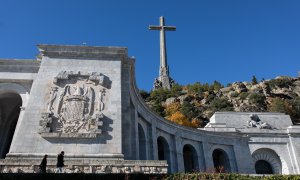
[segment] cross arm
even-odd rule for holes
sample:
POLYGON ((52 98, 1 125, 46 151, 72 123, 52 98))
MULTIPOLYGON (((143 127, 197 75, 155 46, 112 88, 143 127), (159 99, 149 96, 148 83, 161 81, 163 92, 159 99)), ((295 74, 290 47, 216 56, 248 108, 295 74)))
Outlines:
POLYGON ((176 29, 176 27, 174 26, 164 26, 164 29, 170 31, 175 31, 176 29))
POLYGON ((175 31, 176 29, 176 27, 174 26, 158 26, 150 25, 149 28, 149 30, 161 30, 162 28, 167 31, 175 31))
POLYGON ((157 26, 151 25, 149 26, 149 30, 161 30, 161 26, 157 26))

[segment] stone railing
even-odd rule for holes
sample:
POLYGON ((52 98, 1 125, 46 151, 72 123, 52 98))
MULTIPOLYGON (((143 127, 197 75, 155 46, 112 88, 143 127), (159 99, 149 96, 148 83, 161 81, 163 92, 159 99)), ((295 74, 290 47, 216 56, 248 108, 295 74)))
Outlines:
MULTIPOLYGON (((167 161, 144 160, 146 161, 132 160, 100 160, 96 162, 92 163, 87 160, 80 161, 76 160, 66 160, 66 163, 64 167, 64 173, 94 173, 98 174, 105 173, 112 173, 114 174, 119 173, 123 173, 127 174, 131 173, 148 174, 167 174, 167 161)), ((39 166, 40 160, 29 160, 21 159, 17 160, 5 159, 0 161, 0 173, 40 173, 39 166)), ((56 173, 56 162, 53 158, 52 160, 48 160, 47 173, 56 173)))

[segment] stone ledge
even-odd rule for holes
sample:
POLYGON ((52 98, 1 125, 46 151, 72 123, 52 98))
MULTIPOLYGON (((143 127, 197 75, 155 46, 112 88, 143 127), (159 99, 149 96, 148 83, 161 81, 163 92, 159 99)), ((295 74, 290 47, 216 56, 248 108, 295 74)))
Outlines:
POLYGON ((33 81, 36 77, 36 73, 26 73, 10 72, 0 72, 0 82, 16 82, 29 81, 33 81))
POLYGON ((236 132, 236 129, 235 128, 225 127, 224 128, 220 127, 205 127, 204 130, 206 131, 221 132, 236 132))
MULTIPOLYGON (((66 161, 66 165, 64 168, 64 173, 94 173, 98 174, 113 173, 113 174, 124 173, 128 174, 131 173, 154 174, 166 174, 168 165, 166 161, 150 160, 152 161, 132 160, 115 160, 103 161, 99 160, 97 164, 88 164, 78 163, 70 164, 71 162, 66 161)), ((0 160, 0 173, 39 173, 39 164, 41 160, 28 160, 26 161, 22 160, 16 161, 10 160, 4 159, 6 160, 0 160)), ((55 161, 53 159, 48 163, 47 170, 48 173, 54 173, 56 169, 55 161)))
MULTIPOLYGON (((120 161, 124 161, 124 155, 120 153, 112 153, 90 154, 69 154, 65 155, 65 160, 78 162, 79 163, 89 161, 96 161, 94 162, 103 161, 111 161, 111 160, 115 161, 120 160, 120 161)), ((30 161, 38 159, 42 159, 45 154, 46 153, 8 153, 5 160, 0 160, 0 165, 2 161, 10 162, 19 161, 30 161)), ((56 159, 57 155, 57 154, 52 153, 47 153, 48 157, 49 160, 54 159, 56 159)))
POLYGON ((63 59, 61 58, 72 59, 97 59, 116 60, 120 60, 120 58, 127 57, 127 48, 121 47, 107 47, 91 46, 87 46, 55 45, 49 45, 41 44, 43 45, 38 45, 39 50, 41 55, 44 56, 54 58, 58 58, 63 59))
POLYGON ((78 139, 79 137, 80 139, 85 138, 89 139, 92 138, 97 138, 97 135, 102 133, 79 133, 75 134, 69 133, 55 133, 57 132, 50 133, 44 132, 40 132, 41 136, 44 138, 72 138, 70 139, 74 138, 78 139))
POLYGON ((295 126, 291 126, 287 128, 287 132, 291 134, 300 134, 300 126, 294 125, 295 126))

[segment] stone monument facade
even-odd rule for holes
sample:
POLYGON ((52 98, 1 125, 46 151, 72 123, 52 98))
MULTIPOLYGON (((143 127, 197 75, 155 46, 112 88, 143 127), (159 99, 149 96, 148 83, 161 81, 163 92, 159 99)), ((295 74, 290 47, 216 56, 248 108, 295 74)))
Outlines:
POLYGON ((12 109, 7 108, 7 117, 1 110, 1 131, 6 142, 1 148, 1 157, 6 159, 0 161, 0 172, 36 172, 39 159, 46 153, 49 158, 49 166, 48 171, 54 172, 56 156, 61 151, 65 151, 66 172, 105 173, 167 173, 167 164, 163 161, 139 161, 124 152, 127 147, 122 147, 125 142, 123 125, 126 126, 126 116, 130 116, 130 112, 122 107, 130 106, 130 102, 125 102, 125 96, 130 96, 128 90, 129 82, 120 78, 130 70, 127 66, 132 65, 134 60, 128 57, 126 48, 120 48, 76 46, 38 45, 41 59, 29 62, 14 60, 1 60, 2 67, 0 86, 2 105, 6 104, 9 99, 2 99, 6 96, 21 96, 22 105, 15 105, 21 110, 19 118, 15 118, 16 124, 10 124, 12 109), (12 126, 9 132, 3 132, 6 126, 12 126))
MULTIPOLYGON (((65 165, 64 169, 66 173, 138 173, 157 174, 198 171, 203 172, 230 172, 248 174, 300 174, 300 127, 292 124, 290 116, 280 113, 265 113, 253 112, 249 113, 225 112, 217 112, 211 118, 209 123, 205 128, 193 129, 181 126, 164 119, 151 111, 139 94, 135 79, 135 59, 128 57, 127 48, 57 45, 39 45, 40 58, 35 60, 14 60, 0 59, 0 173, 33 173, 38 172, 38 167, 44 155, 48 154, 48 161, 47 172, 54 172, 57 153, 65 151, 65 165)), ((168 72, 166 67, 162 72, 168 72)))

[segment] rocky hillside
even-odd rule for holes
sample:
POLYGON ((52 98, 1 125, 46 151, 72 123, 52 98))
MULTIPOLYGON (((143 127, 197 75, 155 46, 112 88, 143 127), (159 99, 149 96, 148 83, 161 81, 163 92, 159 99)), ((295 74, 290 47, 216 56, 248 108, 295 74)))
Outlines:
POLYGON ((235 82, 224 87, 223 85, 216 81, 211 84, 206 83, 202 84, 198 82, 194 84, 183 86, 177 84, 173 86, 171 90, 161 89, 156 90, 149 93, 145 91, 140 91, 142 96, 153 111, 169 120, 179 124, 196 128, 205 126, 214 112, 219 111, 253 112, 279 112, 289 114, 294 124, 300 123, 300 77, 291 77, 281 76, 274 79, 257 82, 255 76, 253 76, 252 82, 235 82))

